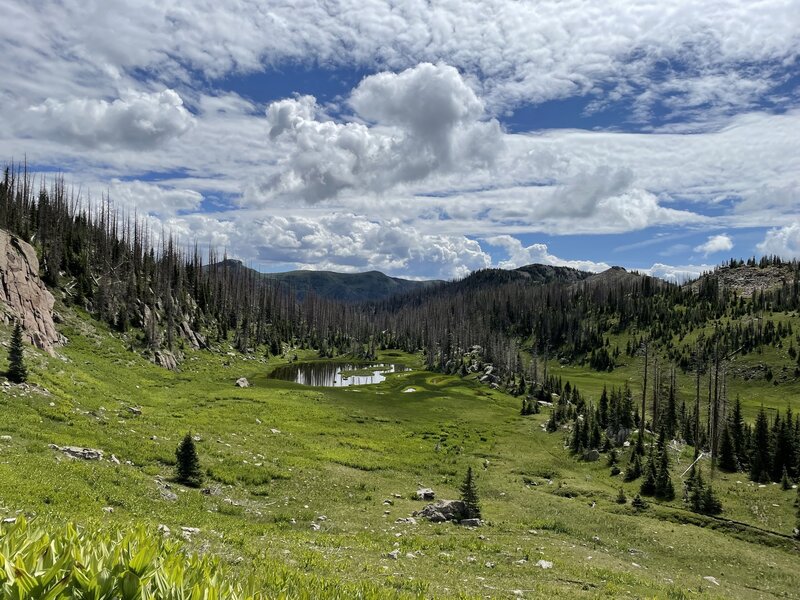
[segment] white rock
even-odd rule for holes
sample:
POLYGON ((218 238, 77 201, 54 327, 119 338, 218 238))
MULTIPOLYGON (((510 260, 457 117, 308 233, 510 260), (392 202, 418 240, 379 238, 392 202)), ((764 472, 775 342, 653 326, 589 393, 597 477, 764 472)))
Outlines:
POLYGON ((551 561, 543 560, 545 559, 541 559, 537 561, 536 566, 537 566, 543 569, 550 569, 553 567, 553 563, 551 561))
POLYGON ((716 578, 712 576, 704 576, 703 579, 717 586, 721 585, 720 584, 716 578))

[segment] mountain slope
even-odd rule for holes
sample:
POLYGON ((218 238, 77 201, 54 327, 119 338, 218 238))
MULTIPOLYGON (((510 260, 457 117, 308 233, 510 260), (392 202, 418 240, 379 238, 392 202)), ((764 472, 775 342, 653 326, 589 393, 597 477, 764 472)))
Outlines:
POLYGON ((284 283, 292 288, 300 300, 312 292, 318 296, 328 299, 347 302, 375 301, 394 295, 431 287, 442 282, 437 281, 417 281, 388 276, 378 271, 372 271, 361 273, 342 273, 327 271, 306 271, 301 270, 281 273, 263 273, 264 277, 284 283))

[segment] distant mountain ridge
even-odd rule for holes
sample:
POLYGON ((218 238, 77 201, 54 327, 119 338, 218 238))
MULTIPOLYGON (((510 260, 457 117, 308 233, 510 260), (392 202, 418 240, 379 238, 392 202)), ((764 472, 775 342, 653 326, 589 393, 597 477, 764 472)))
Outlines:
MULTIPOLYGON (((327 271, 296 270, 277 273, 259 273, 262 277, 279 282, 292 289, 298 299, 302 300, 311 293, 322 298, 344 302, 365 302, 381 300, 392 296, 436 286, 444 282, 436 280, 412 280, 389 276, 376 270, 360 273, 343 273, 327 271)), ((251 269, 238 260, 228 259, 219 264, 232 268, 251 269)))

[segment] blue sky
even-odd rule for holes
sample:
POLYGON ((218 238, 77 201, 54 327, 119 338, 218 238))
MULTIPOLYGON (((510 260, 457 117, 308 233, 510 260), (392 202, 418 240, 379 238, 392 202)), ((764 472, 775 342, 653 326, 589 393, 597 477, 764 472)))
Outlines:
POLYGON ((692 277, 728 258, 767 254, 800 257, 800 2, 786 0, 689 2, 563 0, 557 4, 508 0, 368 3, 358 2, 201 1, 166 7, 154 0, 40 3, 0 0, 7 23, 0 38, 6 68, 0 84, 0 153, 7 160, 24 156, 43 179, 60 170, 89 199, 107 192, 115 202, 186 240, 216 247, 265 271, 311 268, 345 271, 381 270, 395 276, 450 279, 489 265, 510 268, 537 261, 599 271, 616 264, 672 279, 692 277))

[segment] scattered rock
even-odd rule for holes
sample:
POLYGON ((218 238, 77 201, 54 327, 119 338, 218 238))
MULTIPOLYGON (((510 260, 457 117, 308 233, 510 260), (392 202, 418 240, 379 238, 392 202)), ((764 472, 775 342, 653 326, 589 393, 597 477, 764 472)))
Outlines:
POLYGON ((173 502, 178 500, 178 496, 170 490, 165 488, 161 488, 160 493, 162 500, 173 502))
POLYGON ((417 524, 417 520, 413 517, 401 517, 396 520, 395 523, 400 524, 408 524, 415 525, 417 524))
POLYGON ((108 513, 110 513, 109 514, 114 512, 114 508, 110 506, 103 507, 103 512, 108 513))
POLYGON ((84 460, 103 460, 103 451, 97 449, 69 446, 60 447, 55 444, 51 444, 48 446, 52 449, 60 451, 68 456, 72 458, 84 460))
POLYGON ((400 550, 399 549, 395 549, 387 554, 387 557, 392 559, 394 560, 398 560, 400 554, 400 550))
POLYGON ((167 525, 163 524, 159 524, 157 529, 158 533, 159 533, 165 537, 169 537, 171 535, 171 531, 169 527, 167 525))
POLYGON ((484 566, 487 568, 493 568, 497 565, 493 562, 489 561, 487 561, 484 566))
POLYGON ((481 524, 481 519, 474 518, 471 518, 467 519, 463 519, 460 521, 460 525, 461 525, 469 527, 479 527, 481 524))
POLYGON ((416 392, 416 389, 414 388, 408 388, 404 390, 403 389, 402 393, 412 393, 416 392))
POLYGON ((120 465, 121 463, 119 459, 113 454, 112 454, 110 458, 110 460, 113 464, 120 465))
POLYGON ((280 430, 275 428, 271 428, 270 431, 273 434, 281 434, 281 432, 280 430))
POLYGON ((703 579, 717 586, 721 585, 720 584, 716 578, 712 576, 704 576, 703 579))
POLYGON ((310 525, 311 530, 314 531, 319 531, 321 528, 321 526, 317 523, 312 522, 310 525))
POLYGON ((237 379, 235 383, 235 386, 241 388, 246 388, 250 387, 250 383, 249 382, 245 377, 240 377, 242 378, 237 379))
POLYGON ((9 435, 4 435, 0 436, 0 441, 3 441, 8 442, 12 441, 12 437, 9 435))
POLYGON ((194 527, 187 527, 183 526, 181 529, 182 535, 185 539, 189 540, 194 535, 200 533, 201 529, 194 527))
POLYGON ((428 488, 421 488, 416 491, 415 496, 416 500, 433 500, 435 497, 435 493, 432 489, 428 488))
POLYGON ((541 559, 537 561, 536 566, 537 566, 543 569, 550 569, 553 567, 553 563, 551 561, 543 560, 545 559, 541 559))
POLYGON ((465 504, 459 500, 441 500, 435 503, 426 506, 421 510, 413 515, 430 520, 432 522, 460 521, 466 510, 465 504))
POLYGON ((136 416, 138 416, 142 414, 142 409, 139 407, 138 407, 131 406, 127 407, 129 412, 136 416))

